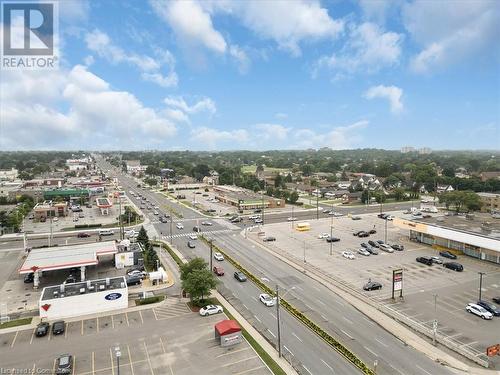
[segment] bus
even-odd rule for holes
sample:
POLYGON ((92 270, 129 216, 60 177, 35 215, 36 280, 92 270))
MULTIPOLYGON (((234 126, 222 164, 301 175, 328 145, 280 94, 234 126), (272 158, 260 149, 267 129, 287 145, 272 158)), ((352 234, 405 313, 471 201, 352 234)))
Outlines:
POLYGON ((306 222, 301 222, 303 223, 297 223, 295 227, 297 231, 309 231, 310 229, 310 223, 306 222))

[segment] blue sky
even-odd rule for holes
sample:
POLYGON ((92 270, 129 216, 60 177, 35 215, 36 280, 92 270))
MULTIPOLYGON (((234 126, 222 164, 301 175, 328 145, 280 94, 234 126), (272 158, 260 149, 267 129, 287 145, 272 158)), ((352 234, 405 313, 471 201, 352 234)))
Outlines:
POLYGON ((370 147, 396 149, 406 145, 439 149, 500 149, 500 59, 498 45, 500 9, 494 1, 403 1, 397 0, 339 1, 172 1, 153 1, 64 1, 59 4, 60 67, 54 71, 4 71, 1 84, 0 143, 2 149, 135 149, 196 150, 321 148, 344 149, 370 147))

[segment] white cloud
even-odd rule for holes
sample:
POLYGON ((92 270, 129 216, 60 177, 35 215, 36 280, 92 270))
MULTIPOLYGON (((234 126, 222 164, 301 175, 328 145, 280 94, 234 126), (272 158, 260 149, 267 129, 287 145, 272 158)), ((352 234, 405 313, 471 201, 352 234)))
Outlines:
POLYGON ((340 73, 341 75, 354 73, 360 71, 371 73, 376 72, 383 68, 393 66, 398 64, 401 56, 401 46, 403 39, 403 35, 393 32, 386 32, 374 23, 367 22, 360 25, 352 26, 349 33, 349 40, 339 53, 334 53, 330 56, 324 56, 319 59, 315 68, 315 75, 319 69, 326 67, 340 73))
POLYGON ((398 0, 359 0, 358 2, 362 12, 365 19, 379 24, 384 24, 387 16, 389 12, 395 8, 399 9, 398 5, 400 1, 398 0))
POLYGON ((175 60, 169 51, 156 49, 155 53, 159 56, 155 59, 146 55, 139 55, 132 53, 127 53, 121 48, 113 44, 113 43, 107 34, 97 29, 85 35, 85 40, 88 48, 99 56, 113 64, 126 63, 134 66, 140 70, 142 79, 148 81, 155 83, 162 87, 175 87, 178 83, 178 77, 174 69, 175 65, 175 60), (168 71, 167 76, 161 73, 162 68, 168 71))
POLYGON ((2 121, 2 136, 0 140, 3 149, 63 148, 67 149, 84 147, 92 149, 107 146, 114 148, 145 148, 153 144, 167 140, 176 134, 176 128, 169 118, 152 108, 146 107, 133 95, 127 92, 112 90, 107 82, 89 71, 85 66, 78 65, 69 71, 44 72, 28 71, 19 72, 13 71, 5 72, 0 88, 2 106, 0 110, 0 117, 2 121))
POLYGON ((273 116, 278 119, 284 119, 288 118, 288 114, 280 112, 277 113, 273 116))
POLYGON ((238 69, 240 73, 244 74, 248 72, 250 64, 250 60, 247 54, 243 49, 236 45, 231 45, 229 48, 229 53, 234 59, 237 63, 238 65, 238 69))
POLYGON ((334 149, 348 149, 353 147, 360 142, 361 136, 356 131, 364 128, 369 124, 367 120, 362 120, 349 125, 333 127, 331 130, 324 133, 318 133, 310 129, 300 129, 292 131, 292 140, 293 138, 292 148, 311 148, 318 149, 324 147, 328 147, 334 149))
POLYGON ((76 22, 83 21, 87 21, 90 11, 90 4, 88 0, 65 0, 63 1, 59 1, 59 19, 63 22, 72 25, 76 22))
POLYGON ((95 60, 93 56, 91 55, 89 55, 84 58, 84 64, 88 67, 94 64, 95 60))
POLYGON ((186 113, 192 114, 201 112, 205 111, 211 114, 215 114, 216 110, 215 102, 211 99, 206 97, 201 99, 190 106, 186 102, 182 97, 173 97, 171 96, 164 99, 165 104, 170 107, 179 109, 186 113))
POLYGON ((472 1, 454 1, 452 8, 448 2, 432 1, 416 1, 406 4, 403 8, 403 23, 415 41, 422 46, 422 50, 411 60, 410 67, 416 72, 423 73, 468 59, 479 57, 483 60, 492 58, 498 60, 497 48, 500 20, 500 8, 496 1, 482 0, 472 1))
POLYGON ((226 42, 223 37, 213 26, 211 17, 209 13, 203 9, 197 1, 187 0, 182 1, 168 1, 164 2, 156 1, 151 1, 152 7, 157 14, 168 23, 181 43, 187 43, 191 45, 201 45, 213 51, 220 53, 225 53, 227 46, 226 42))
POLYGON ((400 113, 403 109, 403 104, 401 100, 404 91, 400 88, 395 86, 389 86, 379 85, 371 87, 364 93, 364 97, 370 100, 376 98, 388 99, 392 113, 400 113))
POLYGON ((191 131, 191 139, 201 144, 201 149, 215 149, 220 142, 227 143, 231 145, 235 143, 238 144, 245 144, 249 139, 249 135, 248 131, 244 129, 229 130, 220 130, 212 128, 204 127, 199 127, 191 131))
POLYGON ((279 124, 258 124, 254 126, 259 132, 259 139, 266 141, 281 141, 285 140, 288 136, 289 130, 291 129, 279 124))
POLYGON ((342 21, 333 19, 329 16, 327 9, 322 7, 318 1, 307 1, 297 0, 293 1, 278 0, 274 1, 240 1, 233 4, 232 12, 243 21, 244 25, 263 38, 275 40, 279 47, 289 51, 295 55, 299 55, 301 52, 299 44, 304 41, 327 38, 335 38, 342 32, 344 25, 342 21))

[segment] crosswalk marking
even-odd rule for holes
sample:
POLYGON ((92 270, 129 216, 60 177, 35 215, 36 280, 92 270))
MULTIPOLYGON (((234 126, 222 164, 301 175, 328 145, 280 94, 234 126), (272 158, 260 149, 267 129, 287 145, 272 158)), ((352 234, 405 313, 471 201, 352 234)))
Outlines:
MULTIPOLYGON (((191 232, 174 234, 173 233, 172 238, 180 238, 187 237, 192 235, 196 235, 196 236, 209 234, 228 233, 233 232, 233 230, 231 229, 221 229, 219 230, 206 231, 198 232, 191 232)), ((166 239, 165 240, 170 238, 170 235, 162 235, 162 239, 166 239)))
POLYGON ((176 299, 167 299, 164 304, 153 309, 156 320, 169 319, 167 318, 178 316, 189 313, 191 312, 186 303, 183 302, 176 299))

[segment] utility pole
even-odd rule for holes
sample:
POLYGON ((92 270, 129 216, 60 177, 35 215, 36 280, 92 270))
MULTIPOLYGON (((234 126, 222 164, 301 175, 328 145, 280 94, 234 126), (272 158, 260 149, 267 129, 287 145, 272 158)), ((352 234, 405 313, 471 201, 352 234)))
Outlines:
POLYGON ((170 221, 170 242, 172 246, 173 244, 173 231, 172 233, 173 227, 173 215, 171 212, 170 221))
POLYGON ((480 274, 479 292, 479 301, 481 301, 482 293, 482 283, 483 275, 485 275, 485 273, 483 272, 478 272, 479 276, 480 274))
POLYGON ((304 240, 303 256, 304 267, 305 267, 306 259, 306 241, 304 240))
POLYGON ((123 236, 122 219, 122 206, 121 197, 120 195, 118 196, 119 202, 119 226, 120 236, 120 240, 123 240, 123 236))
POLYGON ((387 224, 388 220, 386 217, 385 222, 385 229, 384 238, 384 242, 387 243, 387 224))
POLYGON ((333 222, 330 227, 330 256, 334 255, 333 254, 333 239, 332 241, 333 235, 333 222))
POLYGON ((210 245, 210 269, 212 272, 213 266, 213 239, 209 239, 208 241, 210 245))
POLYGON ((317 220, 319 220, 319 196, 320 192, 318 191, 316 195, 316 204, 317 202, 316 212, 317 220))
POLYGON ((436 346, 436 338, 438 322, 437 317, 437 294, 433 294, 434 300, 434 312, 433 331, 433 345, 436 346))
POLYGON ((279 291, 279 287, 280 286, 276 285, 276 296, 277 300, 276 305, 277 327, 278 348, 279 357, 282 357, 281 335, 280 313, 280 302, 279 291))
POLYGON ((52 216, 50 216, 50 232, 49 237, 48 246, 51 247, 53 232, 52 221, 52 216))

